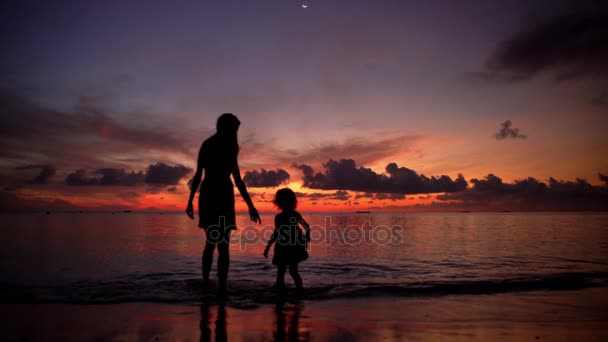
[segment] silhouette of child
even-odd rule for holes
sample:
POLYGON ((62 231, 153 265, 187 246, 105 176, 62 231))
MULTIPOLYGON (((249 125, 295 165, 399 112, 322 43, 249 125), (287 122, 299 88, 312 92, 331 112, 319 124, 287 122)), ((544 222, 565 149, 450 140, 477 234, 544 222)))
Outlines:
POLYGON ((298 271, 298 264, 308 258, 307 245, 310 240, 310 228, 308 224, 296 210, 297 200, 294 192, 290 188, 285 188, 277 191, 274 202, 281 212, 275 216, 275 229, 264 251, 264 257, 268 257, 269 250, 273 243, 275 243, 274 253, 272 263, 277 266, 277 276, 275 286, 279 289, 285 289, 284 277, 288 267, 297 289, 302 289, 302 280, 298 271), (304 235, 300 227, 300 224, 306 230, 304 235))

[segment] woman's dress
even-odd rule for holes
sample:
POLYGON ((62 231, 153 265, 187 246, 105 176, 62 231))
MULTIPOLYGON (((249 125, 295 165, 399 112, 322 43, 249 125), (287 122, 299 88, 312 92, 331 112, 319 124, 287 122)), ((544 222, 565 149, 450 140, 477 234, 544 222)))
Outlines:
POLYGON ((235 210, 235 202, 233 184, 230 178, 232 172, 236 166, 236 153, 226 149, 225 145, 216 134, 205 141, 202 146, 199 157, 204 168, 204 178, 201 184, 199 199, 199 227, 205 229, 207 236, 211 238, 212 242, 217 242, 226 237, 229 230, 236 229, 235 210))

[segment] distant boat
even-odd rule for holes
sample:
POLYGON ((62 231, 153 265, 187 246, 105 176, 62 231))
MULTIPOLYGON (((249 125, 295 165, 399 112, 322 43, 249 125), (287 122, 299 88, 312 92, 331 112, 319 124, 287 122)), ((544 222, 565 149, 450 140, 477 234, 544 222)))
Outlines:
POLYGON ((354 213, 372 213, 369 211, 357 211, 354 213))
POLYGON ((124 210, 123 213, 132 213, 132 210, 124 210))

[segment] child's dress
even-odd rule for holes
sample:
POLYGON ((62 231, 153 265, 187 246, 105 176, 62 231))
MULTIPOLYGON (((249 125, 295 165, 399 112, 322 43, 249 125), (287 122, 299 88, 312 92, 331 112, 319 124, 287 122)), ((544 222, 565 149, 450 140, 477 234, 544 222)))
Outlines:
POLYGON ((306 260, 308 257, 308 253, 306 250, 306 239, 298 223, 303 221, 302 217, 299 213, 294 211, 295 212, 282 212, 275 216, 275 230, 272 239, 276 239, 274 250, 273 261, 272 261, 274 265, 287 265, 300 262, 306 260))

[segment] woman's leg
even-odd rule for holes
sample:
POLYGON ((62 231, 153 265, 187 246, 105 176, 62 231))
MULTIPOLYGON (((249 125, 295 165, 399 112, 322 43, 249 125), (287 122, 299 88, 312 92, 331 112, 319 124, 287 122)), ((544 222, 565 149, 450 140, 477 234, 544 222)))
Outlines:
POLYGON ((217 244, 218 250, 218 272, 219 284, 218 284, 221 289, 226 287, 229 268, 229 260, 230 262, 229 253, 229 235, 227 240, 221 241, 217 244))
POLYGON ((295 283, 295 285, 297 289, 301 289, 303 285, 302 284, 302 280, 300 274, 299 276, 298 268, 298 264, 297 262, 293 262, 289 264, 289 272, 295 283))
POLYGON ((213 255, 215 247, 215 244, 211 242, 207 239, 204 250, 202 254, 202 270, 203 282, 208 282, 211 268, 213 260, 213 255))
POLYGON ((285 264, 279 264, 281 265, 277 265, 277 273, 275 286, 278 288, 282 288, 285 287, 284 281, 284 277, 287 270, 287 265, 285 264))

